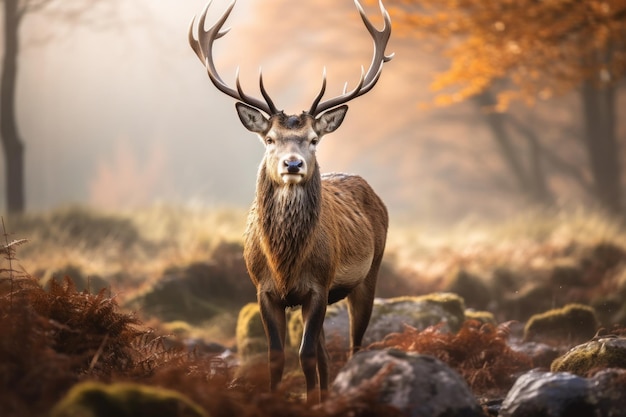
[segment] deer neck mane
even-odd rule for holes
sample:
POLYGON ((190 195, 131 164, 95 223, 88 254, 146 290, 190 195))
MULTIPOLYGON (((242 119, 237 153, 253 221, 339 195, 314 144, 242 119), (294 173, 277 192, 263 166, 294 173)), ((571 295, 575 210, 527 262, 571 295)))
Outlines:
POLYGON ((281 289, 286 292, 292 287, 288 284, 298 278, 292 273, 308 251, 312 235, 318 223, 321 210, 321 178, 319 167, 316 162, 312 175, 302 183, 296 184, 278 184, 268 177, 264 165, 260 168, 257 184, 255 207, 257 211, 258 229, 261 233, 263 244, 266 248, 266 254, 270 259, 270 263, 280 282, 281 289))

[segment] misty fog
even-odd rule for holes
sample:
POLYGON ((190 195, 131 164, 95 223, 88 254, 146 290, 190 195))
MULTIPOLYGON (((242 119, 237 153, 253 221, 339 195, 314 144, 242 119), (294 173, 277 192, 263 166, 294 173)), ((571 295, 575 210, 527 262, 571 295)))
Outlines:
MULTIPOLYGON (((44 12, 27 16, 22 27, 17 110, 19 127, 26 145, 26 202, 28 210, 42 210, 75 203, 110 209, 139 207, 157 202, 181 204, 192 202, 210 206, 247 206, 253 197, 256 172, 264 150, 257 138, 241 126, 234 109, 234 100, 220 93, 209 81, 205 70, 187 43, 187 31, 191 18, 201 12, 205 1, 137 0, 120 8, 117 24, 102 28, 81 24, 60 26, 44 12)), ((446 65, 439 51, 418 48, 393 34, 387 53, 396 52, 395 58, 384 67, 380 81, 371 92, 353 102, 341 129, 323 140, 317 153, 322 170, 354 172, 368 179, 394 213, 415 213, 428 219, 439 215, 457 217, 476 211, 492 211, 494 206, 513 211, 523 203, 511 194, 512 183, 506 179, 475 105, 466 103, 441 109, 419 106, 433 99, 429 88, 433 75, 446 65)), ((279 108, 295 114, 309 107, 321 84, 322 68, 327 67, 328 81, 327 96, 339 95, 345 81, 351 89, 358 80, 361 65, 368 66, 372 51, 371 41, 351 0, 303 2, 239 0, 225 26, 232 30, 216 43, 216 64, 224 80, 234 86, 235 69, 239 66, 245 92, 258 97, 258 72, 261 65, 267 89, 279 108)), ((213 23, 229 4, 221 0, 212 3, 207 25, 213 23)), ((554 116, 570 122, 571 99, 564 98, 554 116)), ((366 12, 377 25, 382 24, 378 7, 367 5, 366 12)), ((4 161, 0 159, 0 194, 4 200, 4 161)), ((531 121, 540 119, 541 108, 524 111, 531 121)), ((576 191, 562 189, 562 198, 576 197, 576 191)), ((543 134, 559 136, 559 129, 548 129, 543 134)))

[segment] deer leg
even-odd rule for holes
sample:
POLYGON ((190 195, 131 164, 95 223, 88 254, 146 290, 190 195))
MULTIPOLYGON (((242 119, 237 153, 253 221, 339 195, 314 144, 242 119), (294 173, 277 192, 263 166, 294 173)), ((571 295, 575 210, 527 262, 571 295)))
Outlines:
POLYGON ((261 316, 265 330, 268 343, 268 353, 270 377, 270 387, 272 391, 275 391, 282 378, 285 362, 284 345, 286 326, 285 310, 280 304, 273 302, 270 296, 266 293, 259 293, 258 298, 261 316))
POLYGON ((321 394, 322 401, 328 389, 329 381, 329 357, 326 345, 324 332, 323 325, 322 327, 318 341, 317 354, 317 363, 321 394))
POLYGON ((319 373, 327 379, 328 378, 327 361, 317 362, 321 355, 326 355, 325 347, 321 353, 318 350, 320 343, 320 338, 326 311, 327 301, 326 297, 320 294, 313 293, 303 305, 302 310, 304 325, 303 335, 299 353, 301 366, 305 377, 307 393, 307 402, 312 403, 319 402, 321 399, 319 395, 315 397, 315 390, 317 385, 318 375, 318 364, 326 367, 319 373))
POLYGON ((350 324, 350 348, 351 354, 355 353, 361 348, 362 340, 370 320, 373 307, 373 303, 375 294, 375 285, 378 269, 377 267, 371 269, 366 278, 361 284, 354 288, 347 298, 350 324), (373 273, 373 280, 371 276, 373 273))

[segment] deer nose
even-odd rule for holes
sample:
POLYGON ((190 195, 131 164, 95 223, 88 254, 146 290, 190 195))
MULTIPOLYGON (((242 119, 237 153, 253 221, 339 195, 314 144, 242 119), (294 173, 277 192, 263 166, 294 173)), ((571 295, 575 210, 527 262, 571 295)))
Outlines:
POLYGON ((299 159, 294 159, 296 160, 285 160, 284 163, 288 173, 293 174, 298 173, 303 166, 303 161, 299 159))

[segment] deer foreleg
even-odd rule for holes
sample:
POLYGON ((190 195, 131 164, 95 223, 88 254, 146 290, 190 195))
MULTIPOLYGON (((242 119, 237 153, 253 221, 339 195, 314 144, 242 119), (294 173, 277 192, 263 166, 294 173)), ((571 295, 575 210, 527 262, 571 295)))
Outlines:
POLYGON ((273 302, 270 296, 266 293, 259 293, 258 298, 261 316, 263 322, 268 343, 268 352, 270 379, 270 387, 272 391, 275 391, 282 378, 285 363, 284 346, 286 327, 285 311, 283 307, 277 303, 273 302))
POLYGON ((318 366, 320 367, 319 374, 325 379, 322 382, 323 388, 327 388, 328 382, 328 365, 326 347, 321 345, 324 339, 321 335, 326 311, 327 300, 324 295, 313 293, 303 305, 302 310, 304 325, 303 335, 299 353, 301 366, 305 377, 308 402, 319 402, 321 398, 315 394, 318 378, 318 366))
POLYGON ((317 354, 318 368, 320 387, 322 398, 323 399, 326 391, 328 390, 329 380, 329 357, 326 346, 324 331, 322 327, 318 341, 317 354))

